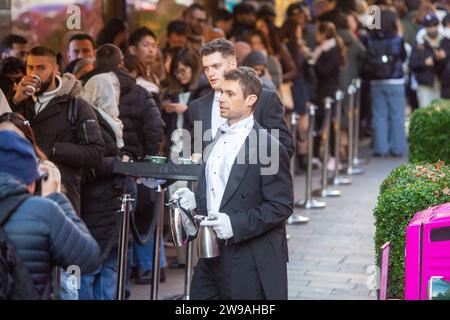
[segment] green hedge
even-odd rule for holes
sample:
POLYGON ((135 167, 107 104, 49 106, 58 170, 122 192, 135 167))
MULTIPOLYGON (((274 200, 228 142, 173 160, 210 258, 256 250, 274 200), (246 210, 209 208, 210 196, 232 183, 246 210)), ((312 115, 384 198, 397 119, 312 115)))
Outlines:
POLYGON ((442 160, 450 164, 450 100, 435 100, 430 106, 416 110, 411 114, 409 129, 409 152, 410 162, 414 163, 424 161, 429 163, 433 163, 442 160))
POLYGON ((409 222, 416 212, 422 211, 428 207, 450 202, 450 166, 446 165, 441 161, 436 164, 428 164, 424 163, 403 165, 393 170, 386 180, 381 184, 377 205, 374 210, 375 220, 375 246, 377 266, 380 261, 380 247, 387 242, 391 242, 389 277, 389 297, 402 299, 404 295, 405 245, 406 228, 409 222))

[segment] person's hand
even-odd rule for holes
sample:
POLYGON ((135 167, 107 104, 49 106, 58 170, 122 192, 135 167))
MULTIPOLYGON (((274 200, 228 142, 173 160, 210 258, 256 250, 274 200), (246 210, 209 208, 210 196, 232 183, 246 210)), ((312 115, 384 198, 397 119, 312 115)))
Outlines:
POLYGON ((216 233, 218 238, 221 239, 225 240, 229 239, 233 237, 233 232, 231 222, 229 217, 227 214, 219 212, 210 212, 208 216, 216 219, 214 220, 209 220, 203 221, 199 224, 202 226, 209 226, 213 227, 213 228, 216 233))
POLYGON ((196 209, 196 204, 195 195, 192 191, 187 188, 180 188, 171 196, 170 200, 175 200, 180 199, 180 203, 181 207, 187 210, 192 210, 196 209))
POLYGON ((38 84, 36 82, 33 78, 32 76, 25 75, 22 79, 17 86, 17 89, 15 94, 13 98, 13 102, 17 104, 28 98, 29 96, 26 92, 25 88, 30 85, 30 86, 34 86, 36 89, 38 84))
POLYGON ((184 104, 178 103, 169 103, 171 104, 166 104, 164 108, 167 113, 174 113, 172 112, 179 113, 184 113, 188 108, 188 106, 184 104))
POLYGON ((160 185, 166 183, 166 180, 151 178, 150 178, 141 177, 136 179, 136 183, 138 184, 142 184, 151 189, 155 189, 160 185))
POLYGON ((444 50, 440 49, 439 50, 435 50, 434 52, 437 60, 442 60, 446 58, 446 54, 444 50))
POLYGON ((44 172, 48 174, 48 179, 41 179, 41 196, 46 197, 55 192, 61 192, 61 175, 58 168, 50 161, 42 161, 39 165, 39 171, 44 172))
POLYGON ((128 155, 124 154, 122 157, 122 162, 132 162, 130 157, 128 155))
POLYGON ((434 62, 432 57, 429 57, 425 59, 425 65, 428 66, 433 66, 434 64, 434 62))

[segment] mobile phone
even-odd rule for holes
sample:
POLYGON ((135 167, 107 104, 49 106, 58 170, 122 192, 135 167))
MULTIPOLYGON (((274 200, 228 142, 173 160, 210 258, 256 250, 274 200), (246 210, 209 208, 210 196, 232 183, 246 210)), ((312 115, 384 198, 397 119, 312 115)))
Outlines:
POLYGON ((42 181, 47 181, 49 176, 48 173, 49 172, 45 172, 41 171, 43 172, 39 172, 39 178, 36 182, 35 195, 40 196, 42 195, 42 181))

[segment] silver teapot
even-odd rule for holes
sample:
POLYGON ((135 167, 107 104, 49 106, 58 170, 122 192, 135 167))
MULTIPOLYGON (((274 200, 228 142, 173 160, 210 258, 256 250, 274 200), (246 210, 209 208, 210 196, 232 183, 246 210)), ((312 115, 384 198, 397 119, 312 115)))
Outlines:
MULTIPOLYGON (((219 256, 219 248, 217 240, 216 232, 214 231, 213 227, 209 226, 204 226, 200 225, 197 238, 198 238, 197 247, 197 251, 199 258, 213 258, 219 256)), ((203 221, 214 220, 213 218, 209 218, 208 216, 197 215, 193 218, 200 222, 203 221)))
POLYGON ((175 199, 170 201, 167 205, 170 208, 169 215, 170 224, 173 243, 177 247, 185 246, 189 242, 196 238, 198 232, 198 228, 194 220, 190 211, 183 208, 180 204, 180 199, 175 199))

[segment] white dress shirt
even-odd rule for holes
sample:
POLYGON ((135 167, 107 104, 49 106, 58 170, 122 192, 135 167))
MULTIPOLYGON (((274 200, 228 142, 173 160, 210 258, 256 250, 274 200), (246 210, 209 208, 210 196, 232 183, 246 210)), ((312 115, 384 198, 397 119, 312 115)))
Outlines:
POLYGON ((232 167, 240 150, 251 130, 254 124, 253 113, 250 116, 230 126, 229 127, 228 121, 220 126, 222 133, 215 144, 207 160, 205 170, 207 194, 207 206, 208 212, 219 212, 220 206, 232 167))
POLYGON ((221 95, 220 91, 215 91, 214 97, 211 114, 211 136, 214 141, 215 137, 219 128, 222 124, 226 122, 227 119, 220 117, 219 99, 221 95))

